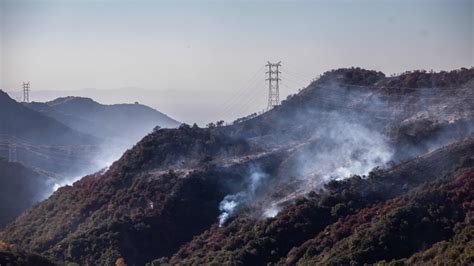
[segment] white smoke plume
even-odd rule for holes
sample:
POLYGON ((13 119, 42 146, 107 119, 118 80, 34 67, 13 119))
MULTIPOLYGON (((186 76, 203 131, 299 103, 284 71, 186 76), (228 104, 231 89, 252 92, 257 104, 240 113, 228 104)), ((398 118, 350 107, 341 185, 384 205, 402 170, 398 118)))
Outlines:
POLYGON ((336 113, 328 113, 324 115, 329 117, 332 122, 318 127, 311 138, 306 145, 302 147, 292 156, 287 163, 292 170, 284 173, 292 176, 290 178, 284 178, 279 182, 284 184, 286 182, 296 184, 296 188, 280 197, 267 203, 263 211, 263 217, 274 217, 280 210, 279 204, 293 199, 306 194, 313 190, 320 188, 326 183, 331 180, 339 180, 348 178, 354 175, 366 175, 372 170, 377 167, 383 167, 392 160, 393 150, 389 142, 388 138, 379 132, 372 130, 358 123, 348 121, 343 117, 336 113))
POLYGON ((86 167, 61 178, 52 179, 48 181, 49 186, 50 188, 48 190, 41 193, 42 195, 41 200, 45 199, 61 187, 71 185, 75 182, 79 180, 83 177, 87 175, 99 172, 102 173, 106 172, 113 162, 119 159, 122 154, 130 147, 125 145, 112 142, 108 142, 100 145, 98 152, 91 156, 92 163, 86 167))
POLYGON ((313 177, 321 178, 325 181, 332 179, 339 179, 346 178, 352 175, 362 175, 366 174, 375 167, 385 165, 391 158, 392 154, 392 150, 387 138, 379 132, 370 129, 360 124, 348 121, 336 114, 327 114, 332 117, 332 121, 329 125, 322 126, 316 131, 313 137, 314 141, 322 143, 305 149, 298 153, 298 157, 297 166, 300 170, 300 176, 310 180, 313 177))
MULTIPOLYGON (((310 132, 306 140, 298 143, 296 148, 292 151, 280 166, 279 177, 274 186, 279 190, 274 193, 273 188, 269 188, 269 194, 273 194, 270 200, 266 199, 261 213, 262 217, 274 217, 287 202, 323 187, 324 184, 331 180, 340 180, 356 175, 364 176, 377 167, 383 168, 393 159, 394 149, 390 140, 384 133, 384 124, 380 117, 386 116, 390 107, 377 94, 355 90, 348 90, 335 85, 320 90, 313 96, 316 100, 310 109, 296 115, 296 122, 283 121, 282 124, 296 125, 301 124, 310 132)), ((278 141, 282 143, 288 143, 292 140, 285 136, 279 136, 278 141)), ((294 119, 294 117, 286 118, 281 119, 294 119)))
POLYGON ((243 205, 247 203, 255 197, 255 193, 259 188, 264 180, 268 178, 268 176, 266 173, 262 172, 260 168, 256 166, 252 166, 248 169, 250 173, 248 178, 247 183, 246 189, 235 194, 225 196, 223 200, 220 202, 219 207, 220 212, 219 219, 219 226, 221 226, 240 209, 243 205))
POLYGON ((252 195, 250 188, 235 194, 226 196, 220 205, 221 214, 219 218, 221 225, 245 205, 255 206, 257 217, 274 217, 285 206, 296 198, 323 187, 329 180, 341 180, 355 175, 366 176, 375 168, 383 168, 399 161, 409 159, 438 148, 472 133, 474 129, 465 119, 474 115, 474 108, 463 95, 472 95, 470 88, 452 89, 417 89, 409 92, 395 91, 388 94, 367 87, 342 85, 335 82, 321 85, 314 85, 298 95, 294 96, 290 102, 261 119, 262 124, 272 123, 272 133, 265 136, 254 136, 254 142, 268 150, 288 149, 277 168, 259 189, 258 195, 252 195))

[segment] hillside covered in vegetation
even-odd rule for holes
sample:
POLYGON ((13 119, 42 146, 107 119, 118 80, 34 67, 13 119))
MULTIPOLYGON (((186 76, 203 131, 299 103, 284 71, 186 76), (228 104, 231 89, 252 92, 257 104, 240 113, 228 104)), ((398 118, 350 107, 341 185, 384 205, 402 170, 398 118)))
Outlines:
POLYGON ((24 213, 0 233, 0 239, 9 245, 14 244, 23 250, 46 257, 52 263, 73 263, 99 265, 127 264, 132 265, 219 264, 248 265, 280 264, 285 265, 319 265, 379 263, 449 263, 470 264, 474 262, 472 235, 474 193, 474 140, 472 135, 474 118, 474 70, 468 69, 439 73, 409 72, 397 77, 387 77, 381 72, 353 68, 330 71, 297 94, 291 96, 269 112, 230 126, 203 128, 183 124, 177 129, 160 129, 149 134, 129 150, 107 170, 86 176, 72 185, 61 188, 50 197, 24 213))
POLYGON ((51 186, 52 178, 26 167, 20 163, 16 162, 8 162, 7 159, 0 157, 0 227, 4 226, 8 223, 13 221, 22 211, 30 207, 38 201, 44 199, 45 195, 41 193, 51 186))

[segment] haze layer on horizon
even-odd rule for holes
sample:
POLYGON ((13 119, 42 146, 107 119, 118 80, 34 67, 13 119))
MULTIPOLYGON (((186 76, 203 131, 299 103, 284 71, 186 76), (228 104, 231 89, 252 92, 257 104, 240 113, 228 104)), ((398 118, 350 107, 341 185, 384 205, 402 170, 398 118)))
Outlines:
POLYGON ((265 109, 267 93, 263 66, 268 61, 283 61, 282 73, 281 99, 295 92, 326 70, 342 67, 358 66, 382 71, 387 74, 416 69, 450 70, 474 65, 474 7, 473 0, 435 1, 420 0, 408 1, 158 1, 0 0, 0 45, 1 65, 0 88, 7 91, 19 91, 22 81, 30 81, 32 85, 32 100, 45 100, 49 97, 65 96, 92 88, 111 91, 111 96, 103 95, 99 100, 104 103, 114 103, 118 100, 143 102, 183 122, 201 124, 222 119, 230 121, 238 117, 265 109), (43 90, 54 90, 56 94, 42 94, 43 90), (142 90, 154 92, 146 94, 142 90))

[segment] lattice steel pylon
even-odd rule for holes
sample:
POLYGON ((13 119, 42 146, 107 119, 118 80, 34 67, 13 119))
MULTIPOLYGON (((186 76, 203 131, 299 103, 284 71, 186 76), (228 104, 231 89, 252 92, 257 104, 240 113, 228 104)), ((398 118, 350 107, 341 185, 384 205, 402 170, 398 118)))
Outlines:
POLYGON ((267 62, 266 66, 269 70, 265 73, 269 75, 266 79, 267 82, 268 80, 268 105, 267 110, 269 110, 276 106, 280 104, 279 95, 279 84, 281 79, 279 77, 281 64, 281 60, 280 62, 276 63, 267 62))
POLYGON ((15 143, 11 140, 9 140, 8 143, 8 153, 9 151, 8 157, 8 161, 11 162, 16 162, 17 160, 17 151, 15 143))
POLYGON ((29 102, 29 94, 30 86, 30 82, 23 82, 23 102, 29 102))

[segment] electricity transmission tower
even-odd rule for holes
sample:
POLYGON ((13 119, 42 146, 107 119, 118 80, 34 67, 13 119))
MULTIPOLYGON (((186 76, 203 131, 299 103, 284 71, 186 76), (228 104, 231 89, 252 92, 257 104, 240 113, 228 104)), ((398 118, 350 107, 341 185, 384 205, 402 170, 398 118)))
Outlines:
POLYGON ((30 86, 30 82, 25 83, 24 81, 23 83, 23 102, 29 102, 29 96, 30 86))
POLYGON ((279 97, 279 83, 281 79, 279 78, 281 63, 281 61, 277 63, 273 63, 267 62, 266 66, 269 70, 265 73, 269 75, 266 79, 268 82, 268 105, 267 110, 271 109, 275 106, 279 105, 280 102, 279 97))
POLYGON ((8 157, 8 161, 11 162, 16 162, 17 160, 17 152, 15 144, 12 140, 9 140, 8 145, 8 150, 9 152, 8 157))

